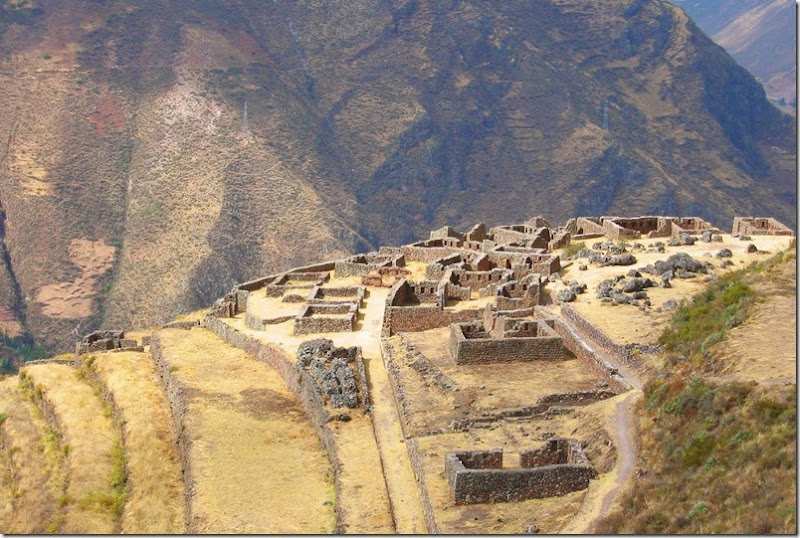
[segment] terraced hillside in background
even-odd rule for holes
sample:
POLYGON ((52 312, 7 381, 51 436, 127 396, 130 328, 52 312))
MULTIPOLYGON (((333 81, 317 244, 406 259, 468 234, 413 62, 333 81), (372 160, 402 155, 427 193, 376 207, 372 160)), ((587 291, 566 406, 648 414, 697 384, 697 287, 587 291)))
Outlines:
POLYGON ((69 0, 2 0, 0 8, 0 328, 7 337, 21 336, 0 349, 4 357, 33 357, 30 337, 56 351, 97 327, 149 327, 208 304, 235 283, 310 261, 418 239, 429 229, 448 223, 460 226, 540 214, 559 221, 575 214, 695 214, 721 225, 737 213, 769 214, 795 227, 796 179, 794 122, 769 104, 759 83, 694 26, 682 11, 664 0, 553 0, 521 3, 474 0, 453 3, 419 0, 310 2, 69 0))
MULTIPOLYGON (((434 240, 358 257, 303 267, 241 284, 209 309, 194 312, 165 327, 127 334, 127 349, 98 350, 78 355, 61 355, 25 366, 18 375, 0 378, 0 531, 4 533, 407 533, 766 532, 793 533, 796 456, 795 345, 796 245, 794 236, 726 234, 712 228, 671 236, 606 239, 602 233, 588 234, 594 245, 577 240, 551 244, 547 252, 522 244, 551 231, 527 225, 470 231, 487 237, 480 244, 449 228, 433 231, 434 240), (514 502, 456 502, 444 456, 455 451, 504 449, 502 470, 518 472, 524 452, 561 438, 575 439, 597 475, 580 489, 514 502), (558 354, 515 356, 494 351, 476 361, 458 362, 450 320, 479 325, 506 321, 548 324, 563 344, 558 354), (645 272, 675 258, 695 260, 694 269, 668 269, 635 301, 601 296, 603 282, 643 285, 645 272), (418 293, 446 294, 440 305, 428 296, 402 297, 401 290, 412 283, 418 293), (473 270, 469 264, 490 264, 506 259, 511 267, 473 270), (333 395, 353 397, 353 405, 336 405, 333 395), (588 289, 565 302, 563 292, 582 289, 588 289), (630 256, 622 267, 608 253, 630 256), (343 303, 355 306, 347 316, 338 309, 343 303), (335 330, 351 314, 349 330, 335 330), (403 307, 418 315, 404 318, 403 307)), ((477 338, 518 342, 526 338, 484 335, 477 338)))

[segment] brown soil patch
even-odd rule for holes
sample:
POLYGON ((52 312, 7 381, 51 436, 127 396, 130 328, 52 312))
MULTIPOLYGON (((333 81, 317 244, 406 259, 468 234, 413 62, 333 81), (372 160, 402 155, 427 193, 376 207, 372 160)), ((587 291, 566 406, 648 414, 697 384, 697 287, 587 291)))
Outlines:
POLYGON ((72 239, 69 246, 70 261, 81 269, 81 275, 71 282, 62 282, 43 286, 38 290, 35 301, 42 304, 42 314, 52 318, 65 319, 77 319, 89 317, 93 312, 92 306, 94 298, 97 294, 96 285, 99 278, 112 267, 116 249, 113 245, 105 245, 105 240, 101 238, 98 242, 85 239, 72 239))
POLYGON ((26 367, 23 371, 41 391, 46 405, 52 408, 55 420, 63 437, 63 443, 68 449, 67 459, 68 477, 66 504, 64 508, 64 523, 58 530, 67 533, 112 533, 118 531, 116 516, 109 501, 113 498, 111 479, 113 469, 112 448, 117 435, 108 410, 89 384, 78 378, 78 370, 68 366, 57 364, 41 364, 26 367))
POLYGON ((278 373, 240 351, 222 342, 207 330, 194 329, 190 331, 162 330, 160 335, 169 369, 180 385, 192 390, 186 393, 187 412, 183 419, 183 431, 188 441, 193 485, 190 502, 191 510, 190 531, 205 533, 329 533, 334 529, 333 483, 330 465, 314 431, 295 396, 284 384, 278 373), (264 403, 268 395, 280 396, 279 402, 264 403), (258 395, 255 402, 248 401, 254 394, 258 395))
POLYGON ((114 94, 107 90, 99 96, 93 96, 90 101, 95 108, 95 111, 89 114, 88 119, 95 127, 98 134, 102 136, 108 131, 122 131, 125 126, 125 117, 123 112, 117 103, 114 94))
POLYGON ((140 353, 125 352, 99 355, 91 366, 105 388, 111 394, 122 425, 124 445, 126 454, 127 496, 122 518, 122 532, 128 534, 170 534, 186 532, 186 516, 181 461, 169 406, 152 362, 140 353))

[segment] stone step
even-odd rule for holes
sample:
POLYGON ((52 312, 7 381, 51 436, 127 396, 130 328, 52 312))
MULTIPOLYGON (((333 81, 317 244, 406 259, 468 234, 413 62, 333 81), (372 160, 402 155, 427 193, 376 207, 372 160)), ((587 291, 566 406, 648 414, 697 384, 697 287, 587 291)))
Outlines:
POLYGON ((7 464, 8 476, 12 490, 13 511, 0 528, 3 533, 42 534, 52 531, 59 521, 61 512, 57 502, 64 492, 66 476, 63 453, 55 442, 55 437, 50 431, 38 408, 19 390, 17 375, 0 381, 0 411, 6 415, 0 427, 0 439, 3 445, 3 460, 7 464))
POLYGON ((121 532, 127 534, 173 534, 186 532, 186 514, 184 484, 177 436, 166 397, 154 364, 149 354, 129 352, 99 354, 90 364, 91 371, 112 404, 117 421, 122 425, 123 443, 126 455, 127 491, 125 507, 122 515, 121 532))
POLYGON ((333 470, 315 432, 300 403, 275 370, 222 341, 206 328, 188 330, 165 329, 156 332, 151 342, 151 351, 165 385, 179 434, 188 499, 189 533, 329 533, 335 531, 336 523, 333 470))
POLYGON ((114 533, 119 531, 118 520, 124 504, 124 459, 120 440, 111 418, 110 410, 87 381, 80 376, 80 371, 70 366, 61 364, 38 364, 22 368, 20 375, 23 387, 33 391, 43 413, 52 427, 61 434, 61 445, 66 452, 67 481, 66 496, 59 501, 63 504, 63 520, 55 531, 61 533, 114 533))

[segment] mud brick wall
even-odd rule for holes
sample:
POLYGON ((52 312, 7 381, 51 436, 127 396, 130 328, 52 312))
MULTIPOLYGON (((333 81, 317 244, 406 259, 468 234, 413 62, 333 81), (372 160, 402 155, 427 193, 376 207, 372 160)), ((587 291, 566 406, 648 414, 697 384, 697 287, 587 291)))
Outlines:
MULTIPOLYGON (((540 467, 513 469, 487 468, 478 469, 468 468, 462 460, 471 457, 465 452, 445 454, 445 473, 452 490, 456 504, 465 504, 495 502, 503 502, 559 496, 588 487, 590 479, 597 475, 591 465, 570 463, 540 467)), ((489 461, 494 464, 494 455, 488 455, 489 461)), ((485 454, 489 451, 479 451, 485 454)))

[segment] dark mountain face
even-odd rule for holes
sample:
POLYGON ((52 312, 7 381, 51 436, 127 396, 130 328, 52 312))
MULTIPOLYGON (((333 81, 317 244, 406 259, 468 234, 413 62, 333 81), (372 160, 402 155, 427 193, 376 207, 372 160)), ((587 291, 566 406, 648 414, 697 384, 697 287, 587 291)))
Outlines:
POLYGON ((164 321, 182 310, 203 307, 237 281, 304 262, 416 239, 435 226, 512 222, 538 213, 556 222, 578 214, 695 214, 727 228, 734 214, 771 215, 794 227, 796 205, 794 120, 779 113, 766 101, 762 87, 674 6, 660 0, 495 2, 490 0, 347 2, 280 1, 59 1, 0 4, 0 138, 4 142, 0 172, 0 200, 7 217, 4 238, 8 261, 0 297, 18 316, 35 335, 51 345, 67 342, 74 327, 84 332, 97 325, 140 326, 164 321))

